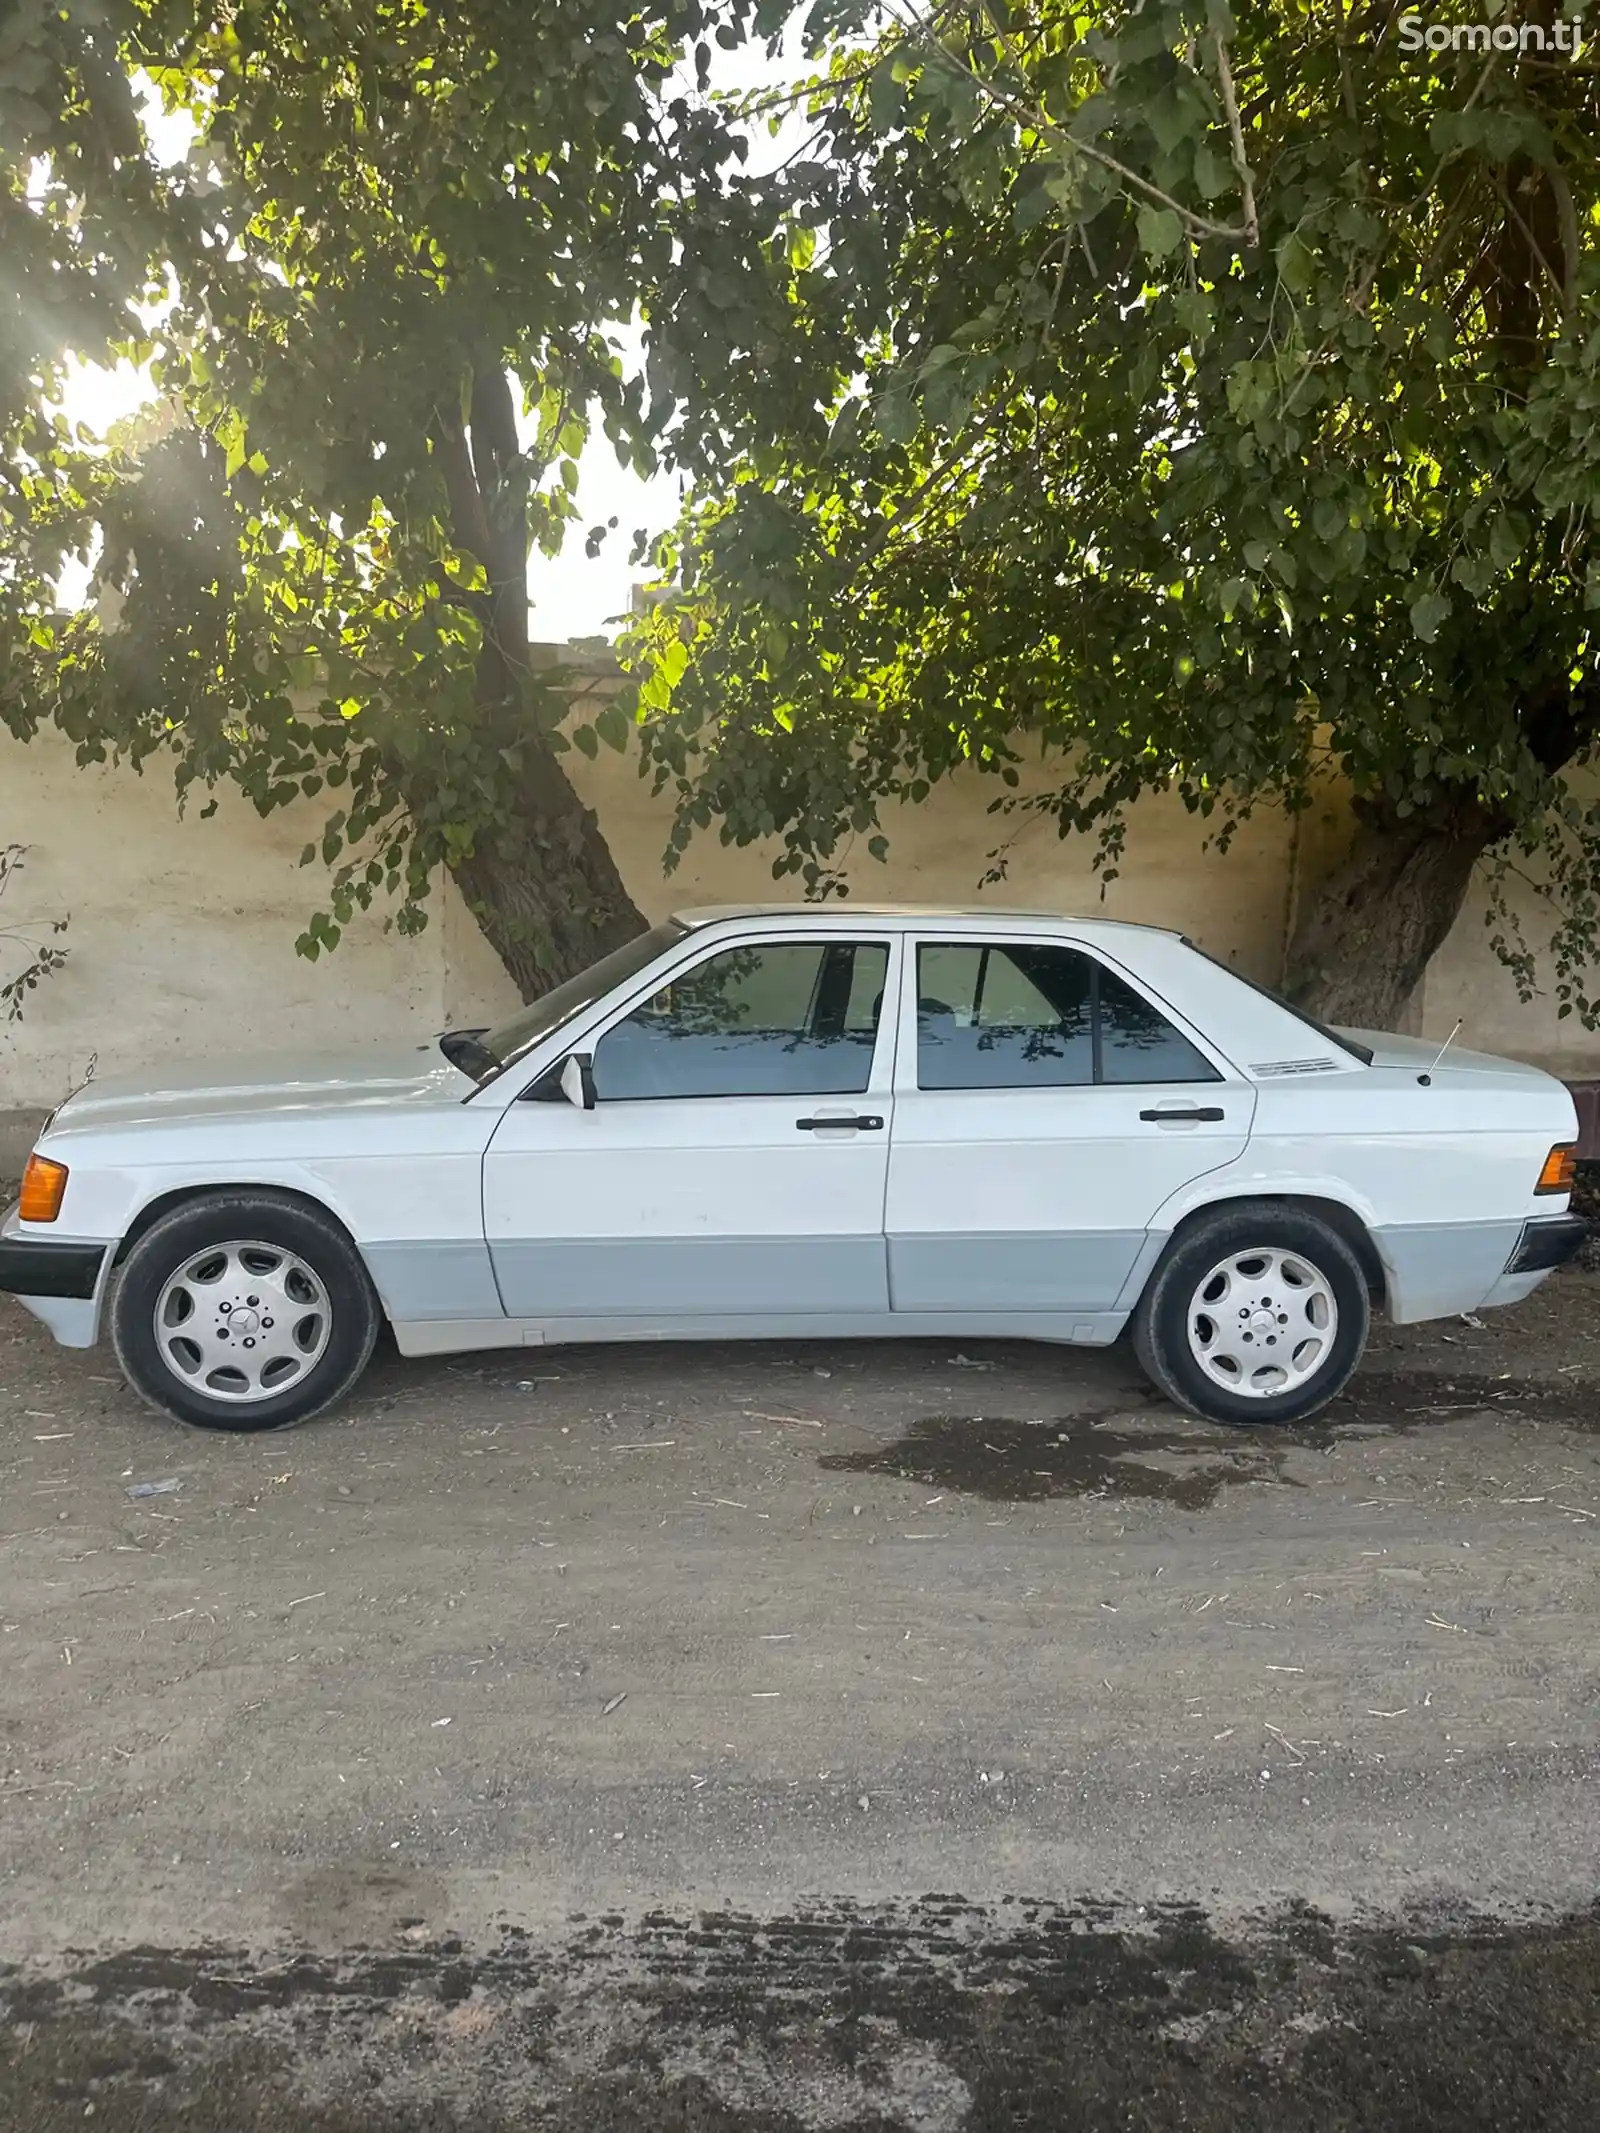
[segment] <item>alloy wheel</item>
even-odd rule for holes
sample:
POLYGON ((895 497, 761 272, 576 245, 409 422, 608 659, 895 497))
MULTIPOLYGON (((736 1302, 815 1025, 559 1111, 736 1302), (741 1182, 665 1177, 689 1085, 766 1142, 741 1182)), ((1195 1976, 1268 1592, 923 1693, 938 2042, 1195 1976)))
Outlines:
POLYGON ((304 1379, 323 1355, 332 1332, 332 1309, 325 1282, 303 1258, 280 1246, 257 1241, 236 1241, 206 1246, 186 1259, 161 1288, 153 1316, 157 1349, 172 1376, 218 1400, 246 1403, 272 1399, 304 1379))
POLYGON ((1324 1367, 1332 1353, 1340 1322, 1337 1302, 1327 1277, 1303 1254, 1275 1246, 1234 1252, 1211 1269, 1193 1292, 1187 1318, 1190 1350, 1209 1379, 1236 1395, 1267 1400, 1300 1389, 1324 1367))

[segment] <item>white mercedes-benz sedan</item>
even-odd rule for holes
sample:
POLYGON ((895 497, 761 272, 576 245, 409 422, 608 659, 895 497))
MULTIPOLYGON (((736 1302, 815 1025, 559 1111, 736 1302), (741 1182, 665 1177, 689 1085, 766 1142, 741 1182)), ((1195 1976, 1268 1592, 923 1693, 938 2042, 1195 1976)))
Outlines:
POLYGON ((0 1231, 0 1281, 71 1347, 109 1333, 129 1383, 167 1414, 213 1429, 262 1430, 311 1416, 351 1390, 386 1319, 405 1355, 576 1341, 908 1335, 1109 1344, 1126 1328, 1154 1385, 1186 1409, 1229 1424, 1302 1420, 1333 1399, 1360 1361, 1373 1308, 1409 1322, 1518 1301, 1580 1246, 1586 1225, 1568 1213, 1577 1118, 1564 1085, 1529 1066, 1397 1037, 1326 1030, 1166 930, 1043 914, 831 905, 690 910, 634 941, 503 1024, 348 1057, 287 1056, 84 1086, 50 1119, 0 1231))

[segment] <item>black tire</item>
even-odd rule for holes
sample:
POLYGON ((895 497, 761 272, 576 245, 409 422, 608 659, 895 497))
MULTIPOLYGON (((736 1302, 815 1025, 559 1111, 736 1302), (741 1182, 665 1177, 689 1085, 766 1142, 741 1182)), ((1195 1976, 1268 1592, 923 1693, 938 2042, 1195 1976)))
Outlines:
POLYGON ((324 1212, 291 1196, 264 1190, 218 1191, 186 1202, 155 1222, 134 1244, 118 1274, 110 1306, 111 1335, 118 1362, 131 1387, 159 1411, 193 1426, 219 1431, 256 1432, 286 1427, 325 1410, 347 1395, 367 1366, 381 1322, 381 1309, 363 1264, 344 1232, 324 1212), (243 1242, 291 1252, 323 1284, 329 1317, 320 1354, 285 1390, 240 1400, 211 1396, 202 1382, 183 1379, 165 1357, 157 1337, 156 1310, 167 1284, 207 1247, 243 1242))
MULTIPOLYGON (((1251 1426, 1303 1422, 1322 1410, 1345 1387, 1365 1351, 1370 1321, 1370 1295, 1365 1271, 1350 1244, 1331 1225, 1310 1211, 1279 1202, 1255 1201, 1211 1210, 1177 1233, 1149 1282, 1133 1316, 1132 1337, 1137 1359, 1156 1388, 1184 1410, 1223 1424, 1251 1426), (1210 1375, 1190 1346, 1190 1313, 1202 1285, 1223 1260, 1245 1256, 1257 1249, 1291 1251, 1324 1278, 1338 1311, 1323 1358, 1302 1382, 1280 1395, 1233 1392, 1210 1375)), ((1262 1350, 1263 1367, 1277 1361, 1262 1350)))

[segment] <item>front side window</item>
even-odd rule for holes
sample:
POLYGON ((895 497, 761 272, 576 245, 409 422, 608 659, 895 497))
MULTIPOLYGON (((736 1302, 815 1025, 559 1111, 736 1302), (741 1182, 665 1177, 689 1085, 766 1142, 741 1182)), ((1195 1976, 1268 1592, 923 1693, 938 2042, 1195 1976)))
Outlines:
POLYGON ((553 988, 497 1028, 483 1033, 483 1047, 499 1068, 514 1064, 562 1025, 648 967, 685 938, 685 927, 673 921, 640 935, 573 978, 553 988))
POLYGON ((1019 943, 977 945, 928 943, 918 947, 918 1086, 925 1089, 1017 1088, 1212 1081, 1222 1078, 1194 1045, 1130 985, 1077 949, 1019 943))
POLYGON ((882 943, 771 942, 729 948, 685 970, 600 1040, 592 1059, 598 1101, 701 1097, 842 1095, 862 1093, 869 1083, 888 965, 888 948, 882 943))

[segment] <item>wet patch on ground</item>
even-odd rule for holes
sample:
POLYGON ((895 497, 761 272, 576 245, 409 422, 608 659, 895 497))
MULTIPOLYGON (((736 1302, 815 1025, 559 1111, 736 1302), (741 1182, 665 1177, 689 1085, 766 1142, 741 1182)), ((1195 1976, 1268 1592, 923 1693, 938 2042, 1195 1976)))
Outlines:
POLYGON ((1194 1909, 1154 1909, 1132 1916, 1014 1901, 987 1910, 948 1897, 889 1911, 830 1904, 780 1920, 731 1914, 572 1921, 561 1943, 545 1947, 508 1928, 495 1951, 471 1961, 442 1937, 331 1962, 302 1958, 262 1968, 219 1950, 135 1951, 42 1980, 0 1976, 0 2121, 39 2133, 168 2133, 511 2133, 999 2133, 1152 2133, 1181 2125, 1197 2133, 1333 2133, 1377 2124, 1440 2133, 1516 2126, 1520 2133, 1565 2133, 1600 2123, 1600 2062, 1591 2015, 1600 1983, 1600 1918, 1593 1913, 1548 1925, 1340 1931, 1316 1913, 1295 1909, 1234 1940, 1194 1909))
POLYGON ((822 1457, 820 1467, 832 1472, 883 1475, 1006 1502, 1041 1501, 1057 1497, 1143 1499, 1198 1510, 1212 1503, 1223 1489, 1253 1482, 1285 1482, 1284 1459, 1294 1439, 1157 1418, 1147 1423, 1118 1411, 1107 1420, 1081 1414, 1036 1420, 980 1416, 933 1415, 922 1419, 899 1441, 869 1450, 822 1457))
POLYGON ((1540 1380, 1512 1374, 1496 1377, 1475 1374, 1439 1375, 1376 1370, 1359 1373, 1345 1393, 1304 1436, 1312 1439, 1356 1428, 1374 1428, 1397 1434, 1435 1426, 1455 1416, 1493 1412, 1514 1419, 1553 1423, 1586 1431, 1600 1431, 1600 1393, 1576 1380, 1540 1380))
POLYGON ((1196 1511, 1211 1506, 1226 1489, 1257 1483, 1301 1486, 1286 1464, 1295 1449, 1321 1451, 1350 1436, 1408 1435, 1484 1412, 1600 1433, 1600 1397, 1577 1384, 1465 1375, 1450 1378, 1375 1371, 1363 1375, 1314 1423, 1241 1430, 1179 1416, 1153 1396, 1149 1420, 1123 1406, 1042 1419, 940 1414, 924 1417, 894 1443, 819 1459, 825 1471, 890 1477, 1013 1504, 1060 1498, 1144 1500, 1196 1511))

